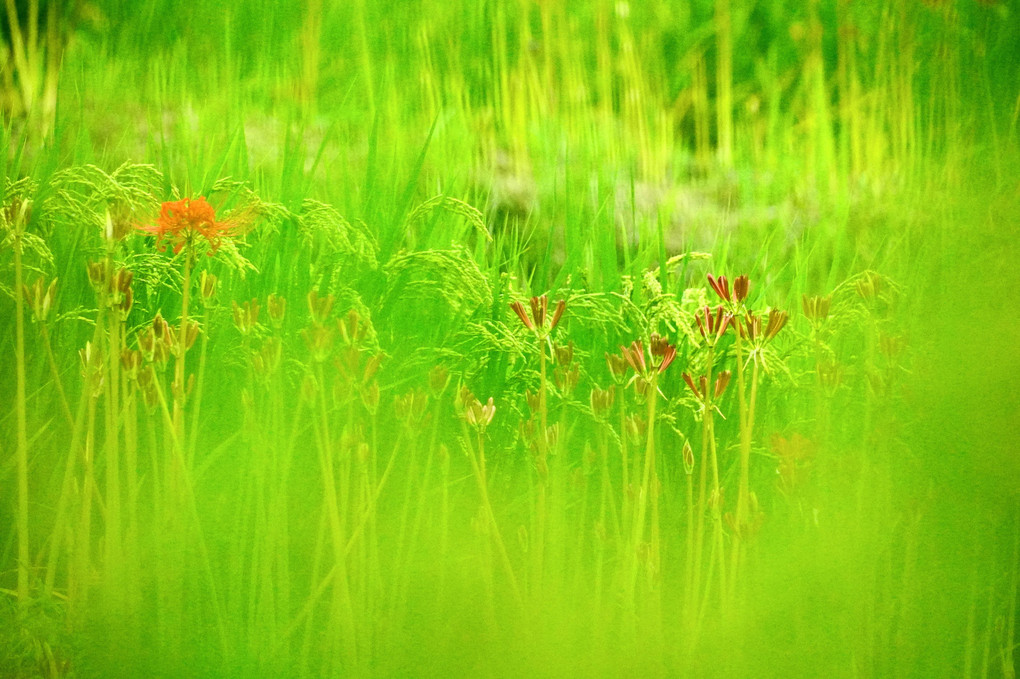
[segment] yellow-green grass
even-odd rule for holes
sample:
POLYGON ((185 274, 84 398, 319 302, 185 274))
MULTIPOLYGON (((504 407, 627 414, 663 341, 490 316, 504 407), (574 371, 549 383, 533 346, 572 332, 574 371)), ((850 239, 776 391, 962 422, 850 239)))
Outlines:
POLYGON ((1016 344, 1017 102, 1016 19, 1007 3, 864 5, 857 3, 422 3, 211 3, 184 13, 177 4, 104 1, 80 8, 55 71, 53 36, 38 44, 32 67, 7 63, 1 321, 4 504, 0 509, 0 673, 15 676, 621 676, 1006 676, 1013 662, 1017 565, 1016 344), (202 195, 231 229, 211 258, 201 237, 172 254, 135 226, 156 224, 162 202, 202 195), (528 299, 548 293, 548 319, 541 321, 528 299), (59 82, 52 120, 47 113, 48 83, 59 82), (737 299, 735 278, 749 276, 747 298, 737 299), (706 275, 728 276, 723 296, 706 275), (550 333, 558 299, 566 309, 550 333))

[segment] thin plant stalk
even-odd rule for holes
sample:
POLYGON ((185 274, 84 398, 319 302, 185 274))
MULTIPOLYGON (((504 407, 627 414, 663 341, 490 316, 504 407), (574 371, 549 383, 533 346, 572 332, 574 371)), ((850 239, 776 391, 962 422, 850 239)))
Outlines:
POLYGON ((545 342, 540 342, 540 369, 539 418, 540 430, 537 438, 539 449, 538 472, 538 492, 536 500, 536 514, 534 532, 532 537, 533 551, 533 567, 531 584, 536 595, 541 596, 546 542, 547 506, 547 488, 549 480, 548 455, 547 377, 545 342))
POLYGON ((20 212, 15 219, 14 232, 15 305, 16 341, 15 345, 16 387, 15 401, 17 425, 17 450, 16 455, 18 496, 17 523, 18 545, 17 596, 20 605, 27 605, 30 593, 29 581, 31 564, 29 532, 29 492, 26 385, 24 321, 24 303, 21 291, 23 287, 22 239, 27 201, 22 203, 20 212))
POLYGON ((63 480, 55 514, 56 516, 50 538, 44 581, 44 593, 48 594, 53 592, 56 583, 57 567, 60 556, 64 538, 68 530, 67 521, 67 508, 72 490, 82 436, 84 432, 85 420, 90 397, 87 388, 82 391, 79 403, 77 415, 72 427, 71 444, 68 450, 63 480))
MULTIPOLYGON (((104 576, 107 581, 105 595, 114 612, 121 613, 121 597, 124 585, 122 568, 123 564, 121 512, 121 478, 119 441, 120 389, 121 323, 118 310, 111 304, 105 303, 101 313, 106 326, 106 347, 105 406, 104 410, 106 427, 105 434, 105 495, 106 507, 104 545, 104 576)), ((113 271, 112 258, 108 258, 109 270, 113 271)))
POLYGON ((192 426, 187 454, 187 463, 189 471, 193 469, 199 429, 199 422, 206 371, 208 343, 209 339, 208 331, 211 313, 207 305, 203 314, 202 337, 199 353, 199 362, 196 379, 194 401, 192 405, 192 412, 191 416, 192 426))
POLYGON ((342 638, 345 660, 352 666, 356 666, 358 655, 356 640, 356 627, 345 550, 346 540, 344 536, 345 517, 342 513, 342 508, 347 509, 346 494, 342 490, 346 485, 346 473, 341 480, 341 490, 337 489, 337 472, 330 446, 331 440, 328 415, 325 400, 323 372, 321 365, 317 365, 316 374, 320 391, 317 401, 319 405, 319 421, 317 429, 320 466, 323 478, 325 510, 332 540, 335 565, 339 568, 339 579, 334 585, 334 592, 332 616, 342 638))
POLYGON ((735 592, 737 577, 737 569, 743 547, 741 531, 748 519, 749 492, 749 464, 759 378, 759 360, 753 359, 750 394, 746 396, 745 386, 746 382, 741 332, 739 326, 735 324, 735 342, 739 413, 740 445, 740 468, 737 503, 735 517, 736 534, 732 548, 730 575, 731 579, 730 592, 735 592))
POLYGON ((184 406, 186 391, 185 373, 186 353, 186 343, 190 297, 191 277, 195 254, 194 245, 189 242, 185 248, 185 260, 183 270, 182 299, 181 316, 176 348, 173 402, 173 421, 175 437, 180 446, 186 443, 184 421, 184 406))
MULTIPOLYGON (((485 455, 484 438, 480 427, 477 433, 477 454, 469 445, 468 456, 471 462, 483 509, 499 554, 501 565, 507 576, 516 602, 522 611, 524 607, 523 600, 517 578, 511 562, 489 498, 487 473, 485 455)), ((465 442, 470 440, 465 424, 465 442)))
MULTIPOLYGON (((628 578, 628 590, 632 598, 638 573, 639 563, 637 556, 639 548, 645 542, 646 516, 649 510, 649 499, 653 492, 655 460, 655 423, 658 386, 657 371, 653 371, 651 378, 647 385, 647 419, 646 444, 644 454, 644 466, 641 484, 638 494, 631 534, 630 554, 631 566, 628 578)), ((649 543, 648 558, 653 560, 653 554, 658 547, 649 543)), ((657 527, 651 526, 651 535, 655 536, 658 532, 657 527)), ((657 502, 652 499, 652 504, 656 505, 653 511, 657 519, 657 502)), ((650 566, 655 566, 654 561, 650 566)))

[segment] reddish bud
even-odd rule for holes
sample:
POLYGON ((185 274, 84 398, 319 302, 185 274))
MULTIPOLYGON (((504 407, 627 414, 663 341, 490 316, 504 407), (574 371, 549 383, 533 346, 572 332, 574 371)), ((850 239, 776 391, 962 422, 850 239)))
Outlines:
POLYGON ((724 276, 715 277, 709 273, 707 277, 709 283, 712 288, 721 299, 728 302, 731 301, 728 279, 724 276))
POLYGON ((749 290, 749 279, 747 275, 740 275, 734 280, 733 289, 734 296, 737 302, 743 302, 747 297, 749 290))

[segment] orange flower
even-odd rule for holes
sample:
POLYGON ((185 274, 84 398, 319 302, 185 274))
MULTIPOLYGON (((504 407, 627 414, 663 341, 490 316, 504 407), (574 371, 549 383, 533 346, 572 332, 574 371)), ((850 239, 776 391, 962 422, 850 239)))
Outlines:
POLYGON ((205 238, 210 248, 210 255, 218 248, 222 237, 231 235, 235 224, 225 221, 216 221, 215 210, 202 196, 196 199, 185 198, 178 201, 163 202, 160 214, 155 225, 139 226, 139 230, 157 236, 157 244, 165 239, 169 240, 174 254, 178 254, 185 245, 194 244, 200 238, 205 238))

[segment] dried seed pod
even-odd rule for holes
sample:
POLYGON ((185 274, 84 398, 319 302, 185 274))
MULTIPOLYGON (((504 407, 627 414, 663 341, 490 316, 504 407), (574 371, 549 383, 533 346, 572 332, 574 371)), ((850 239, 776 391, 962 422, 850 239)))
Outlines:
POLYGON ((85 381, 86 387, 93 398, 97 398, 102 394, 105 376, 103 355, 99 347, 88 341, 83 349, 79 350, 79 354, 82 365, 82 374, 85 381))
POLYGON ((319 391, 319 385, 313 375, 307 374, 302 380, 300 387, 300 398, 310 404, 314 404, 319 391))
POLYGON ((649 349, 652 356, 659 357, 664 356, 670 346, 669 339, 655 332, 650 334, 649 345, 649 349))
POLYGON ((878 349, 887 358, 892 359, 899 355, 907 344, 903 337, 889 335, 882 333, 879 338, 878 349))
POLYGON ((872 272, 867 272, 855 281, 855 287, 860 297, 866 301, 870 301, 876 298, 881 292, 883 286, 883 282, 880 276, 872 272))
POLYGON ((320 326, 324 325, 332 309, 335 299, 333 295, 320 296, 317 291, 313 289, 307 294, 307 300, 310 313, 313 324, 320 326))
POLYGON ((364 386, 360 391, 361 400, 367 411, 373 415, 377 413, 380 400, 380 390, 377 382, 374 381, 364 386))
POLYGON ((768 322, 765 329, 764 334, 766 341, 771 341, 786 324, 790 315, 786 311, 771 310, 769 314, 768 322))
POLYGON ((643 376, 647 371, 647 367, 643 345, 640 341, 636 340, 628 347, 620 347, 622 355, 626 358, 627 362, 633 370, 643 376))
POLYGON ((731 298, 727 277, 722 275, 715 278, 712 274, 708 274, 707 278, 710 286, 722 300, 729 302, 731 298))
POLYGON ((286 311, 287 299, 274 293, 270 293, 267 300, 267 305, 270 322, 278 332, 282 327, 286 311))
POLYGON ((332 329, 321 326, 313 326, 303 330, 301 334, 304 338, 313 361, 319 363, 325 362, 331 353, 334 341, 334 334, 332 329))
POLYGON ((626 358, 626 350, 624 349, 621 355, 613 354, 606 352, 605 356, 612 378, 617 385, 622 385, 626 378, 628 362, 626 358))
POLYGON ((747 275, 741 275, 736 277, 733 284, 733 291, 735 299, 738 303, 742 303, 747 297, 749 290, 749 279, 747 275))
POLYGON ((102 296, 107 294, 110 288, 110 284, 112 276, 112 264, 107 260, 100 260, 100 261, 87 263, 87 270, 89 281, 97 293, 102 296))
POLYGON ((426 393, 417 389, 415 389, 395 398, 395 405, 397 418, 408 428, 414 428, 418 426, 426 419, 428 402, 429 398, 426 393))
POLYGON ((632 438, 642 438, 645 436, 647 429, 647 425, 644 419, 637 415, 629 415, 626 420, 626 424, 628 435, 632 438))
POLYGON ((494 416, 495 410, 494 400, 491 396, 484 405, 475 398, 468 406, 465 412, 465 417, 469 424, 482 431, 492 422, 494 416))
POLYGON ((682 373, 682 377, 687 385, 698 400, 703 400, 703 395, 696 385, 691 375, 686 372, 682 373))
POLYGON ((257 299, 253 299, 238 305, 236 301, 232 302, 234 324, 242 335, 247 336, 254 330, 258 323, 259 311, 259 303, 257 299))
POLYGON ((523 303, 519 301, 511 302, 510 307, 518 317, 525 328, 533 332, 541 338, 547 337, 558 326, 566 307, 566 300, 559 300, 551 318, 548 329, 546 326, 546 320, 548 313, 548 296, 544 294, 530 298, 529 303, 531 314, 529 315, 523 303))
POLYGON ((384 356, 381 352, 371 356, 366 362, 362 377, 362 382, 367 383, 373 380, 381 365, 384 356))
POLYGON ((688 439, 684 444, 682 453, 685 472, 688 476, 693 474, 695 463, 694 453, 689 441, 688 439))
POLYGON ((547 295, 543 295, 531 298, 530 303, 534 324, 536 328, 541 329, 544 327, 546 314, 548 305, 548 300, 547 295))
POLYGON ((714 391, 714 399, 720 398, 729 383, 731 376, 731 371, 727 370, 721 372, 716 379, 714 391))
POLYGON ((449 382, 450 378, 449 370, 442 364, 438 364, 431 369, 429 376, 429 380, 430 388, 434 397, 438 397, 446 388, 449 382))
POLYGON ((535 327, 530 318, 527 314, 523 305, 520 301, 516 301, 511 303, 510 307, 515 313, 527 329, 534 331, 535 327))
POLYGON ((706 306, 695 315, 695 321, 702 336, 708 341, 709 345, 714 346, 722 336, 729 324, 733 323, 733 318, 732 314, 726 312, 722 305, 718 305, 714 313, 712 311, 710 307, 706 306))
POLYGON ((567 345, 564 346, 553 344, 553 353, 556 363, 563 366, 570 366, 573 360, 574 352, 574 345, 573 341, 569 341, 567 345))
POLYGON ((555 423, 548 426, 546 430, 546 440, 548 448, 555 448, 559 440, 561 428, 559 423, 555 423))
POLYGON ((549 330, 551 332, 557 327, 564 313, 566 306, 566 301, 561 299, 557 303, 552 319, 549 330))
POLYGON ((348 312, 344 319, 338 320, 338 326, 341 332, 343 340, 346 344, 353 345, 359 345, 367 335, 367 329, 361 321, 360 315, 355 308, 351 308, 348 312))
POLYGON ((603 418, 608 414, 612 407, 615 395, 615 387, 611 384, 608 389, 604 390, 597 387, 592 390, 590 397, 590 404, 594 415, 598 418, 603 418))
POLYGON ((805 316, 814 323, 820 323, 828 318, 831 302, 831 295, 827 296, 814 296, 802 295, 802 308, 805 316))
POLYGON ((121 363, 121 367, 127 379, 134 380, 137 375, 142 363, 142 353, 136 349, 124 348, 121 353, 120 359, 121 363))
POLYGON ((33 317, 37 322, 45 323, 47 320, 55 299, 56 285, 57 279, 53 279, 47 287, 42 278, 36 279, 32 284, 26 284, 22 286, 22 292, 24 297, 32 312, 33 317))
POLYGON ((569 368, 557 367, 554 371, 554 381, 557 387, 563 395, 570 395, 576 387, 579 381, 579 368, 576 364, 569 368))

